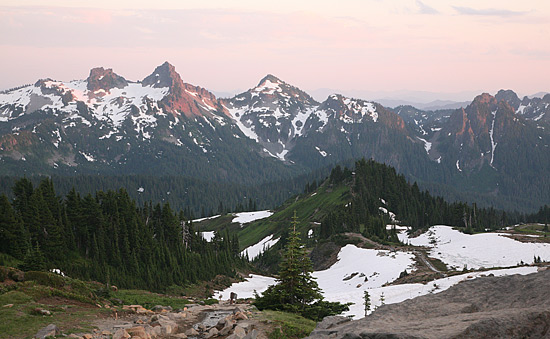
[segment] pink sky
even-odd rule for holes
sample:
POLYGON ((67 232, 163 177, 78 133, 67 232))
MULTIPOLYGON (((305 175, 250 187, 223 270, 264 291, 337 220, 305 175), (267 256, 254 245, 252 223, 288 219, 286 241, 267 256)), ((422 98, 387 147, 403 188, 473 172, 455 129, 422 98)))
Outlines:
POLYGON ((550 2, 543 0, 510 1, 476 0, 453 1, 443 0, 383 0, 251 1, 113 1, 47 1, 48 5, 36 0, 3 0, 0 9, 0 90, 49 77, 60 80, 85 79, 92 67, 101 66, 108 67, 130 80, 139 80, 151 73, 156 66, 167 60, 174 65, 185 81, 214 91, 233 92, 253 87, 266 74, 271 73, 305 90, 324 88, 373 92, 408 90, 440 92, 485 91, 493 93, 502 88, 512 89, 522 95, 550 90, 550 2))

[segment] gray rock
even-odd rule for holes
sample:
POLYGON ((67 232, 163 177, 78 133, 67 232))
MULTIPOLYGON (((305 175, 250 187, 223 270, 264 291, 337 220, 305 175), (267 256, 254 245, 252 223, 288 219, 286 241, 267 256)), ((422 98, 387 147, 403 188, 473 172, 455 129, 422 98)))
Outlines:
POLYGON ((113 339, 125 339, 130 338, 130 336, 126 331, 126 330, 121 328, 117 330, 116 330, 112 338, 113 339))
POLYGON ((214 327, 213 327, 205 334, 204 338, 207 339, 211 338, 218 335, 219 333, 219 331, 214 327))
POLYGON ((37 339, 43 339, 49 336, 54 336, 60 334, 61 334, 61 332, 58 327, 54 324, 49 324, 49 325, 43 328, 39 331, 37 333, 34 337, 37 339))
POLYGON ((191 337, 189 336, 198 336, 199 334, 199 333, 196 329, 192 328, 191 328, 187 330, 184 332, 187 336, 191 337))
POLYGON ((167 306, 157 305, 150 309, 155 312, 163 312, 161 311, 169 312, 173 310, 171 306, 167 306))
POLYGON ((246 335, 243 339, 256 339, 258 335, 258 333, 256 329, 254 329, 246 335))
POLYGON ((324 329, 329 329, 335 326, 351 321, 351 319, 347 317, 339 316, 328 316, 322 319, 322 321, 318 323, 315 329, 317 330, 324 329))
POLYGON ((244 338, 246 335, 246 331, 241 326, 237 325, 234 329, 234 330, 233 334, 239 338, 244 338))

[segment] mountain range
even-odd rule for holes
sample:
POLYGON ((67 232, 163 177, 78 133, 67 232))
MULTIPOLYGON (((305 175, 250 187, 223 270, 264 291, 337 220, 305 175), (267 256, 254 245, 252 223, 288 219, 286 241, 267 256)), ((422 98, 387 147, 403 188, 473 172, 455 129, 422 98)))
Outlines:
POLYGON ((141 81, 130 81, 108 69, 100 67, 92 69, 87 79, 66 82, 43 78, 34 84, 0 92, 0 168, 3 175, 57 175, 88 174, 117 175, 135 174, 160 175, 182 175, 220 182, 230 182, 250 185, 282 180, 320 168, 360 158, 371 158, 395 167, 399 172, 440 194, 458 197, 488 205, 521 210, 532 210, 550 202, 550 181, 546 178, 550 168, 548 123, 550 119, 550 96, 519 99, 515 92, 502 90, 495 95, 481 94, 463 108, 426 111, 409 106, 387 108, 378 103, 332 94, 320 103, 305 92, 272 75, 267 75, 254 87, 231 98, 218 98, 206 89, 184 82, 173 66, 166 61, 141 81))

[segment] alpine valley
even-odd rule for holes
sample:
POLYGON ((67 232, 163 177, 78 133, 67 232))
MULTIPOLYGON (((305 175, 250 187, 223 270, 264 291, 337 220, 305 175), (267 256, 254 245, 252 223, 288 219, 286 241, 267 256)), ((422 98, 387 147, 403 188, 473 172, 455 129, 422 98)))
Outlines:
MULTIPOLYGON (((466 107, 454 110, 423 111, 410 106, 387 108, 377 103, 333 94, 320 103, 303 91, 272 75, 267 75, 254 87, 231 98, 218 98, 206 89, 184 82, 173 66, 166 61, 141 81, 130 81, 108 69, 94 67, 86 80, 62 81, 45 79, 0 93, 0 173, 5 176, 40 175, 69 178, 78 175, 173 177, 179 176, 227 185, 251 187, 300 179, 276 201, 266 202, 263 207, 271 208, 302 188, 309 179, 326 177, 328 168, 340 163, 349 164, 358 159, 369 158, 392 166, 409 180, 451 200, 461 200, 511 210, 531 212, 550 202, 550 135, 548 131, 550 119, 550 96, 519 99, 515 92, 501 90, 496 95, 480 94, 466 107)), ((201 204, 196 202, 191 206, 197 211, 201 204)))

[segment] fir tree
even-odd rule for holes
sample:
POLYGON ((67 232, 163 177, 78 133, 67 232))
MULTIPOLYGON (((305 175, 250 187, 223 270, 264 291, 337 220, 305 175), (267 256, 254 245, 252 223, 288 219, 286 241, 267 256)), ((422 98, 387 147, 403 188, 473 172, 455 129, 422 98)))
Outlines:
POLYGON ((370 300, 370 296, 368 292, 368 291, 365 290, 364 293, 364 302, 365 312, 365 316, 367 316, 368 312, 369 311, 370 311, 371 304, 370 300))
POLYGON ((46 269, 45 259, 41 251, 37 242, 33 249, 28 251, 27 255, 25 257, 23 262, 20 267, 23 271, 41 271, 46 269))
POLYGON ((343 304, 336 302, 328 302, 324 300, 317 283, 311 274, 313 271, 311 261, 307 255, 306 249, 301 242, 299 234, 296 230, 297 223, 296 212, 294 212, 293 223, 293 227, 288 237, 282 261, 280 265, 279 277, 276 285, 269 286, 262 296, 255 294, 256 300, 254 304, 260 309, 269 309, 282 310, 295 313, 299 313, 303 316, 315 320, 320 320, 326 316, 338 314, 349 309, 349 304, 343 304))

